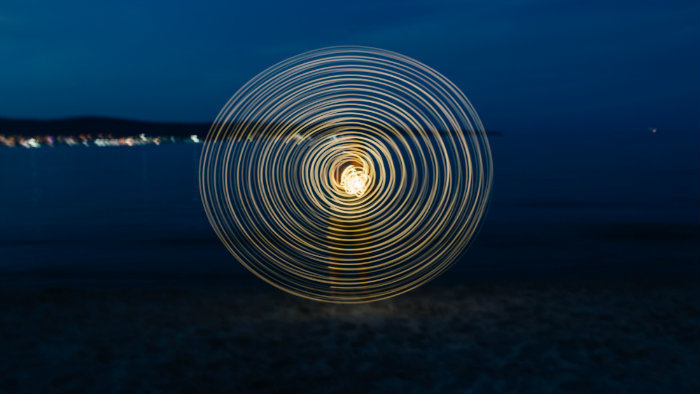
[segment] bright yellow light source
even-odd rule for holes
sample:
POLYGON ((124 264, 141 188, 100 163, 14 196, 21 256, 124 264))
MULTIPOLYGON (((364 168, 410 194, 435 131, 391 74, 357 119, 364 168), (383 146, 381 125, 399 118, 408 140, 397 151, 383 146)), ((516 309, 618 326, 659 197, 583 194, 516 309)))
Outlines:
POLYGON ((346 193, 360 198, 365 192, 369 184, 370 178, 368 174, 352 165, 350 165, 344 169, 341 175, 340 185, 343 187, 346 193))

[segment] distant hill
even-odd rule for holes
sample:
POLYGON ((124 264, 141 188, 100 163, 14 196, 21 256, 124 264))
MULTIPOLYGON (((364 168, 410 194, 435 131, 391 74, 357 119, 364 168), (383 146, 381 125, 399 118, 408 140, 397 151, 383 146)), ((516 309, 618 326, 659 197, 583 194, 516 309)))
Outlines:
POLYGON ((29 136, 40 135, 67 135, 92 134, 110 134, 116 137, 134 136, 143 133, 150 135, 188 136, 194 134, 202 135, 207 133, 211 123, 168 123, 129 120, 105 117, 94 117, 90 116, 51 120, 17 119, 0 118, 0 134, 29 136))
MULTIPOLYGON (((67 136, 74 136, 82 134, 98 134, 111 135, 116 138, 138 135, 142 133, 149 135, 187 137, 193 134, 204 135, 208 132, 211 123, 184 123, 139 121, 105 117, 87 116, 80 117, 50 120, 16 119, 0 118, 0 134, 24 136, 26 137, 40 135, 67 136)), ((488 136, 497 136, 503 134, 496 131, 487 131, 488 136)))

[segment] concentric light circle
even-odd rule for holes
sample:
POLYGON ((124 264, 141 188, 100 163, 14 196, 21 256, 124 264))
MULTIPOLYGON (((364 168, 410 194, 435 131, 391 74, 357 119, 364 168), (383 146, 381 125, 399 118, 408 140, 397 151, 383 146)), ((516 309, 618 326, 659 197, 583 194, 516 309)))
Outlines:
POLYGON ((265 281, 289 293, 319 301, 353 303, 381 300, 409 291, 443 273, 468 246, 486 209, 492 179, 490 150, 482 124, 467 98, 454 84, 429 67, 398 53, 366 47, 333 47, 303 53, 272 66, 245 84, 220 111, 207 136, 200 161, 200 190, 208 218, 222 242, 240 263, 265 281))

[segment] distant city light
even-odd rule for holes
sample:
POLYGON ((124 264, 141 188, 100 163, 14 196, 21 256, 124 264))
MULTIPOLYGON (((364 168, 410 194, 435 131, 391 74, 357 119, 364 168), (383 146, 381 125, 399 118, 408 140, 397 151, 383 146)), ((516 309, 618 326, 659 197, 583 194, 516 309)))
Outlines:
POLYGON ((168 136, 148 136, 142 133, 137 136, 115 137, 101 133, 96 135, 90 134, 81 134, 73 136, 62 136, 38 135, 30 137, 17 135, 8 135, 0 134, 0 147, 9 147, 7 148, 21 147, 27 149, 62 146, 109 147, 155 145, 179 143, 193 143, 198 144, 203 143, 195 133, 188 137, 168 136))

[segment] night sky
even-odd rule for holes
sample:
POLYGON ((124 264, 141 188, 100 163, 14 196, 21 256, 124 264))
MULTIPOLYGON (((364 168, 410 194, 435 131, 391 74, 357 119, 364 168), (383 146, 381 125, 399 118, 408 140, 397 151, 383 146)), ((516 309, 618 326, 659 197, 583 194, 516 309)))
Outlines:
POLYGON ((211 121, 228 98, 247 80, 275 62, 304 51, 331 45, 366 45, 397 51, 432 66, 460 86, 476 107, 488 129, 504 131, 550 130, 647 132, 649 126, 665 130, 687 131, 700 129, 700 3, 696 1, 557 1, 521 0, 502 2, 483 0, 462 2, 440 1, 423 2, 367 0, 331 3, 327 1, 281 2, 248 1, 242 3, 214 1, 162 2, 136 0, 102 1, 63 1, 5 0, 0 6, 0 117, 51 118, 85 115, 99 115, 158 121, 211 121))

